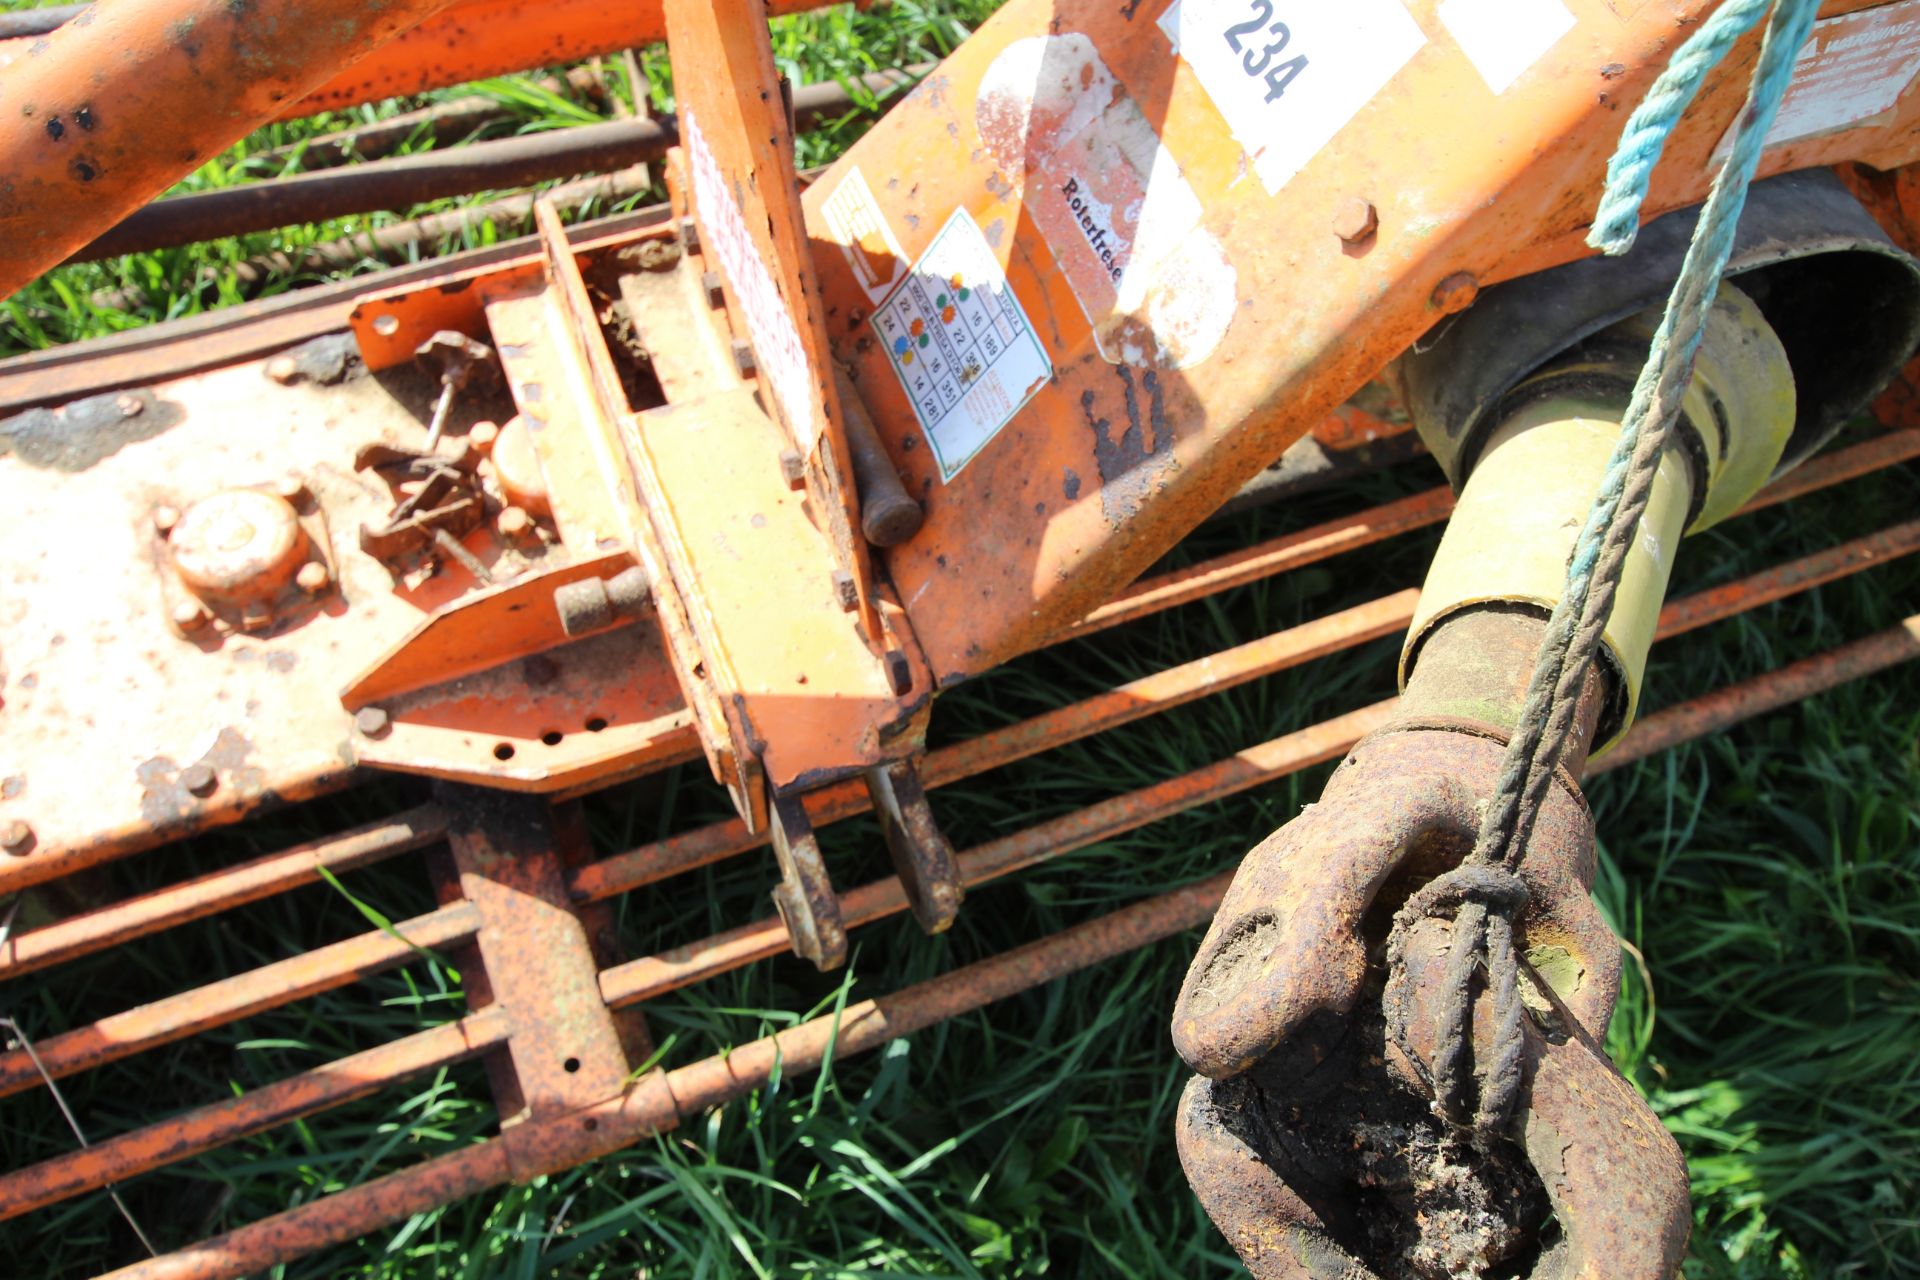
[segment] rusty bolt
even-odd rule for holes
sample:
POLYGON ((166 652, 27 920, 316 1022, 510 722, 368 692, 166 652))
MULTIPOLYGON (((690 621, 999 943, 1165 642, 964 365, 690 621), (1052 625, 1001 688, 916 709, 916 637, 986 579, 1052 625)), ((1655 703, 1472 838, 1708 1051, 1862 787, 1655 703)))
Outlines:
POLYGON ((1452 315, 1463 311, 1473 304, 1479 292, 1479 285, 1475 276, 1467 272, 1456 272, 1442 279, 1435 288, 1431 300, 1433 306, 1444 314, 1452 315))
POLYGON ((203 627, 209 619, 207 613, 199 603, 189 600, 183 600, 172 607, 170 615, 174 625, 184 632, 193 632, 203 627))
POLYGON ((805 487, 806 472, 804 459, 796 450, 788 449, 781 452, 779 460, 782 475, 790 490, 799 491, 805 487))
POLYGON ((154 508, 152 514, 152 523, 156 531, 164 535, 170 532, 178 522, 181 514, 178 508, 169 505, 161 505, 154 508))
POLYGON ((885 668, 890 687, 896 696, 905 697, 912 692, 913 678, 911 665, 905 653, 898 649, 889 649, 884 656, 885 668))
POLYGON ((319 594, 327 588, 331 580, 331 575, 326 565, 318 561, 310 561, 300 567, 296 575, 296 583, 301 590, 309 594, 319 594))
POLYGON ((374 739, 385 737, 391 729, 390 716, 384 708, 369 705, 361 708, 354 714, 354 724, 357 731, 367 738, 374 739))
POLYGON ((281 355, 270 360, 265 367, 265 373, 272 380, 282 385, 289 385, 297 379, 299 372, 298 362, 293 356, 281 355))
POLYGON ((1369 201, 1356 197, 1349 197, 1341 203, 1333 218, 1332 229, 1339 238, 1348 245, 1356 245, 1372 237, 1378 229, 1378 215, 1375 206, 1369 201))
POLYGON ((533 519, 527 511, 517 506, 508 506, 500 512, 496 522, 497 531, 503 538, 516 539, 524 537, 533 527, 533 519))
POLYGON ((856 583, 851 573, 843 569, 835 569, 830 577, 837 602, 843 611, 852 611, 858 605, 858 592, 856 583))
POLYGON ((0 826, 0 849, 13 856, 24 856, 33 850, 35 842, 35 834, 29 824, 19 819, 12 819, 0 826))
POLYGON ((713 310, 725 307, 725 297, 722 279, 718 273, 713 271, 705 271, 702 276, 702 287, 706 294, 709 305, 713 310))
POLYGON ((499 436, 500 428, 495 422, 482 420, 474 423, 468 430, 467 439, 470 447, 483 454, 489 453, 499 436))
POLYGON ((278 479, 274 485, 274 492, 289 503, 297 504, 305 500, 309 493, 308 486, 299 475, 289 474, 278 479))
POLYGON ((180 785, 190 793, 198 797, 205 797, 212 794, 218 787, 218 776, 213 767, 203 762, 190 764, 182 770, 179 776, 180 785))
POLYGON ((698 253, 702 251, 697 221, 691 217, 684 217, 679 220, 679 233, 684 253, 698 253))
POLYGON ((144 412, 145 404, 138 396, 131 394, 122 394, 116 399, 116 404, 123 417, 128 418, 138 416, 144 412))
POLYGON ((571 637, 602 629, 613 624, 617 619, 636 615, 651 600, 651 582, 644 568, 633 565, 611 579, 587 578, 555 588, 553 599, 565 634, 571 637))
POLYGON ((732 352, 740 377, 756 377, 757 367, 755 356, 750 343, 743 339, 735 338, 731 344, 732 352))

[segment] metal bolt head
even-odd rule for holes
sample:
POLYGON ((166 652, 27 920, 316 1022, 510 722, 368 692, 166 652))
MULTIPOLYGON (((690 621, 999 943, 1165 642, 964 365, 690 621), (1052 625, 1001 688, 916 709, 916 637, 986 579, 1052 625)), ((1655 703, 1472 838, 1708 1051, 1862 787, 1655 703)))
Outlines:
POLYGON ((191 794, 200 797, 211 795, 218 788, 218 776, 213 767, 203 762, 190 764, 182 770, 179 776, 180 785, 191 794))
POLYGON ((288 502, 297 504, 304 501, 309 496, 309 490, 305 481, 298 475, 289 474, 278 479, 273 486, 275 493, 288 502))
POLYGON ((1357 197, 1349 197, 1340 204, 1335 213, 1332 224, 1333 232, 1347 245, 1356 245, 1373 236, 1378 228, 1378 215, 1375 206, 1367 200, 1357 197))
POLYGON ((297 379, 299 373, 298 362, 293 356, 281 355, 270 360, 265 367, 266 376, 280 385, 289 385, 297 379))
POLYGON ((1431 300, 1433 306, 1443 314, 1452 315, 1463 311, 1473 304, 1479 292, 1478 278, 1467 272, 1456 272, 1442 279, 1435 288, 1431 300))
POLYGON ((123 418, 131 418, 139 415, 144 412, 145 404, 138 396, 129 393, 117 396, 116 404, 123 418))
POLYGON ((310 561, 299 569, 296 575, 296 583, 301 590, 309 594, 318 594, 326 590, 331 581, 331 575, 326 565, 318 561, 310 561))
POLYGON ((697 221, 691 216, 680 218, 678 228, 683 250, 687 253, 701 253, 701 244, 697 221))
POLYGON ((835 569, 832 574, 831 580, 837 603, 843 611, 852 611, 858 605, 858 594, 857 585, 851 573, 842 569, 835 569))
POLYGON ((168 505, 160 505, 153 509, 151 519, 156 531, 163 535, 167 534, 178 524, 181 514, 178 508, 168 505))
POLYGON ((516 539, 524 537, 533 527, 533 519, 527 511, 517 506, 508 506, 499 513, 496 522, 497 531, 503 538, 516 539))
POLYGON ((798 491, 804 488, 806 475, 805 461, 798 451, 792 449, 782 450, 779 458, 781 473, 790 490, 798 491))
POLYGON ((482 420, 474 423, 469 429, 467 435, 468 444, 475 450, 483 454, 490 452, 500 433, 500 427, 492 421, 482 420))
POLYGON ((719 309, 725 307, 725 297, 722 279, 718 273, 713 271, 705 271, 702 276, 702 285, 710 307, 714 309, 719 309))
POLYGON ((170 612, 171 620, 181 631, 191 633, 199 630, 205 626, 209 620, 209 615, 199 603, 189 600, 183 600, 173 606, 170 612))
POLYGON ((0 825, 0 849, 13 856, 24 856, 33 850, 35 843, 35 833, 27 823, 18 819, 12 819, 0 825))
POLYGON ((738 373, 743 377, 756 377, 757 365, 751 344, 746 339, 732 339, 731 348, 738 373))
POLYGON ((354 724, 357 731, 366 738, 375 739, 385 737, 391 729, 390 716, 384 708, 369 705, 361 708, 354 713, 354 724))

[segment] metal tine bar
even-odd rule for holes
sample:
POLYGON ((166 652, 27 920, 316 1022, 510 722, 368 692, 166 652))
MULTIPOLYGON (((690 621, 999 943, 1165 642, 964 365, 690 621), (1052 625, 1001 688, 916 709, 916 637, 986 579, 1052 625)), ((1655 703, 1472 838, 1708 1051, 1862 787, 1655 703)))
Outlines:
MULTIPOLYGON (((1266 742, 1221 761, 1012 834, 959 854, 956 861, 968 888, 1337 757, 1366 735, 1390 722, 1398 701, 1390 699, 1266 742)), ((1920 523, 1916 521, 1667 605, 1657 635, 1669 637, 1879 563, 1894 555, 1920 551, 1920 523)), ((602 992, 610 1005, 635 1003, 780 953, 789 945, 785 928, 777 918, 766 918, 698 942, 617 966, 601 974, 602 992)), ((840 898, 843 921, 848 928, 904 911, 906 899, 897 880, 891 877, 854 888, 840 898)), ((1660 713, 1670 717, 1690 714, 1698 699, 1660 713)), ((1614 755, 1633 749, 1631 735, 1614 755)))
MULTIPOLYGON (((669 1073, 669 1087, 680 1115, 718 1105, 766 1082, 776 1063, 789 1072, 815 1067, 827 1051, 854 1052, 1052 979, 1081 966, 1205 922, 1233 876, 1230 871, 880 1000, 867 1002, 669 1073), (1054 958, 1082 953, 1091 958, 1069 963, 1054 958)), ((363 1094, 402 1075, 467 1056, 506 1039, 505 1011, 488 1010, 237 1099, 103 1143, 97 1164, 126 1161, 112 1169, 90 1169, 95 1187, 363 1094)), ((1277 776, 1280 771, 1333 757, 1392 717, 1391 699, 1257 747, 1215 765, 990 843, 960 857, 968 884, 983 882, 1277 776)), ((1920 614, 1895 628, 1650 716, 1597 773, 1898 663, 1920 657, 1920 614)), ((195 1250, 116 1273, 123 1276, 235 1276, 285 1257, 247 1255, 245 1243, 266 1224, 256 1224, 195 1250), (241 1254, 209 1256, 201 1252, 218 1243, 241 1254), (173 1270, 176 1262, 214 1264, 216 1269, 173 1270)), ((866 885, 846 897, 850 925, 902 911, 907 904, 896 881, 866 885)), ((313 1212, 325 1206, 414 1203, 405 1193, 344 1201, 342 1195, 270 1220, 283 1230, 259 1237, 285 1244, 295 1220, 346 1226, 344 1218, 313 1212)), ((10 1204, 22 1183, 46 1184, 58 1172, 73 1178, 84 1151, 0 1179, 0 1204, 10 1204)), ((723 950, 730 969, 762 957, 760 933, 774 934, 771 954, 785 945, 778 922, 761 922, 723 950)), ((648 960, 601 975, 610 1004, 658 994, 630 980, 648 960)), ((442 1185, 434 1171, 451 1168, 444 1157, 368 1186, 442 1185)), ((23 1212, 86 1188, 69 1183, 7 1213, 23 1212)), ((622 1098, 591 1110, 623 1120, 622 1098)), ((302 1252, 349 1236, 305 1237, 302 1252)), ((504 1161, 497 1177, 457 1193, 468 1194, 506 1180, 504 1161)), ((642 1136, 655 1126, 629 1124, 621 1142, 642 1136)), ((355 1234, 378 1223, 356 1218, 355 1234)))
POLYGON ((320 1066, 289 1078, 0 1176, 0 1220, 16 1217, 67 1198, 174 1163, 269 1129, 370 1095, 409 1076, 455 1063, 507 1042, 512 1025, 505 1009, 494 1006, 463 1018, 320 1066))
POLYGON ((1773 711, 1891 667, 1920 658, 1920 614, 1914 614, 1896 626, 1652 714, 1641 721, 1620 746, 1588 765, 1589 777, 1631 764, 1677 745, 1721 731, 1729 726, 1773 711))
MULTIPOLYGON (((341 986, 409 960, 420 952, 451 945, 474 935, 479 927, 478 911, 464 900, 392 926, 394 930, 366 933, 126 1011, 38 1042, 39 1056, 50 1076, 62 1078, 341 986)), ((39 1084, 40 1077, 27 1053, 18 1050, 0 1055, 0 1098, 39 1084)))
POLYGON ((437 841, 445 836, 446 816, 437 806, 429 804, 344 832, 212 872, 8 938, 0 947, 0 980, 29 973, 178 925, 206 917, 320 880, 321 869, 336 873, 360 868, 437 841))
MULTIPOLYGON (((819 1068, 830 1051, 836 1059, 861 1052, 1203 924, 1217 908, 1232 875, 1221 873, 883 997, 865 1001, 666 1073, 675 1114, 689 1116, 764 1086, 776 1068, 787 1078, 819 1068)), ((507 1183, 512 1175, 504 1139, 495 1138, 433 1159, 172 1253, 115 1271, 103 1280, 237 1280, 328 1246, 358 1238, 409 1216, 507 1183)), ((583 1123, 596 1139, 585 1155, 620 1149, 659 1130, 663 1117, 631 1104, 641 1088, 564 1121, 583 1123)))
MULTIPOLYGON (((1394 595, 1136 681, 1096 697, 928 754, 922 773, 928 786, 946 785, 1296 664, 1361 644, 1411 623, 1411 602, 1397 622, 1378 632, 1370 627, 1381 618, 1366 611, 1391 607, 1394 595), (1292 644, 1308 645, 1304 633, 1325 625, 1354 624, 1364 616, 1370 624, 1347 632, 1345 641, 1294 660, 1279 660, 1292 644), (1216 680, 1218 667, 1246 671, 1245 679, 1216 680), (1255 671, 1252 663, 1264 652, 1278 664, 1255 671)), ((1431 509, 1450 510, 1451 494, 1442 487, 1408 500, 1329 522, 1173 573, 1142 581, 1063 636, 1072 639, 1427 525, 1431 509)), ((734 818, 669 837, 586 865, 573 874, 568 888, 580 900, 600 900, 738 855, 765 843, 734 818)), ((1853 479, 1920 454, 1920 431, 1888 433, 1814 458, 1756 496, 1739 514, 1750 514, 1777 503, 1853 479)), ((818 827, 863 813, 869 806, 864 787, 850 783, 825 787, 805 797, 809 816, 818 827)), ((1864 562, 1835 573, 1815 573, 1810 559, 1771 572, 1813 574, 1797 586, 1779 586, 1747 608, 1868 566, 1864 562)), ((1822 555, 1848 557, 1871 554, 1860 540, 1822 555)), ((1714 591, 1757 591, 1760 576, 1714 591)), ((1717 620, 1701 612, 1683 631, 1717 620)), ((1710 603, 1698 598, 1686 606, 1696 613, 1710 603)), ((1900 528, 1874 536, 1897 539, 1900 528)))

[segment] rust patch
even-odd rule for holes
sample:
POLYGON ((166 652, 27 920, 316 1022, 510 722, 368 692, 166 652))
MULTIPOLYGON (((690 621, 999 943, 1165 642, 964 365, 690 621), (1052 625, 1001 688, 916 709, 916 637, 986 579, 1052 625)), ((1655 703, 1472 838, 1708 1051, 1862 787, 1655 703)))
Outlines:
POLYGON ((1097 412, 1098 400, 1093 390, 1082 391, 1081 412, 1094 437, 1094 454, 1101 481, 1100 497, 1108 520, 1117 524, 1135 516, 1171 466, 1174 434, 1167 412, 1160 375, 1154 370, 1142 371, 1136 384, 1135 371, 1127 365, 1114 366, 1123 389, 1123 404, 1127 425, 1116 437, 1111 420, 1097 412))
POLYGON ((108 393, 75 401, 54 409, 31 409, 0 421, 0 457, 12 454, 30 466, 72 474, 83 472, 127 445, 156 437, 181 422, 185 415, 179 404, 158 399, 148 390, 123 393, 108 393))

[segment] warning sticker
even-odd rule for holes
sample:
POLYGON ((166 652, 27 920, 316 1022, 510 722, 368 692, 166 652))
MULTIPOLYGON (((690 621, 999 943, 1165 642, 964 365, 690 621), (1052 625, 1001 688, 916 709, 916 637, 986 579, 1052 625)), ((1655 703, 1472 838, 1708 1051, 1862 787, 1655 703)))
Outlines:
MULTIPOLYGON (((1796 59, 1793 76, 1766 145, 1775 146, 1841 129, 1884 113, 1895 106, 1920 69, 1920 0, 1902 1, 1819 21, 1796 59)), ((1730 147, 1735 126, 1730 126, 1713 153, 1717 161, 1730 147)))
POLYGON ((1426 44, 1426 35, 1399 0, 1342 0, 1338 3, 1281 3, 1277 12, 1274 0, 1175 0, 1159 23, 1219 110, 1269 194, 1277 194, 1426 44))
POLYGON ((895 287, 906 268, 906 258, 858 166, 849 170, 820 207, 829 232, 840 245, 855 278, 868 293, 870 300, 878 300, 895 287))
POLYGON ((1052 376, 1052 366, 980 229, 964 208, 955 210, 901 286, 879 308, 870 321, 908 395, 945 480, 950 481, 1052 376))
POLYGON ((739 207, 691 111, 683 114, 696 205, 703 227, 743 313, 759 368, 763 371, 791 431, 803 452, 811 453, 820 433, 810 400, 811 376, 802 340, 777 285, 751 239, 739 207))

